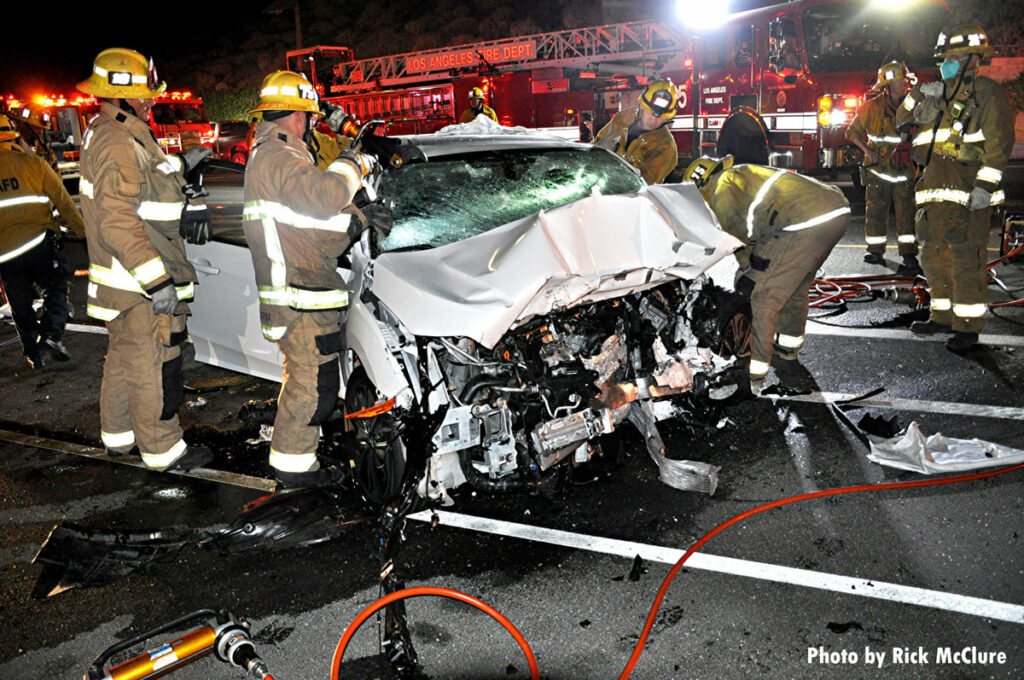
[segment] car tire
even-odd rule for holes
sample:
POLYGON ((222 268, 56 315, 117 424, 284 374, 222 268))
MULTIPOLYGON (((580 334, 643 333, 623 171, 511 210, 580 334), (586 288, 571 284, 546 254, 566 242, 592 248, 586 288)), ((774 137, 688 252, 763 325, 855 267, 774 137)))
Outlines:
MULTIPOLYGON (((401 490, 406 468, 406 447, 401 435, 401 427, 394 410, 371 418, 349 420, 355 432, 355 444, 350 453, 350 468, 354 483, 368 501, 377 506, 383 506, 396 499, 401 490)), ((380 395, 362 367, 355 368, 347 383, 345 403, 346 413, 351 414, 380 402, 380 395)))
POLYGON ((235 163, 239 165, 245 165, 247 161, 248 154, 242 150, 236 150, 231 153, 230 160, 235 163))

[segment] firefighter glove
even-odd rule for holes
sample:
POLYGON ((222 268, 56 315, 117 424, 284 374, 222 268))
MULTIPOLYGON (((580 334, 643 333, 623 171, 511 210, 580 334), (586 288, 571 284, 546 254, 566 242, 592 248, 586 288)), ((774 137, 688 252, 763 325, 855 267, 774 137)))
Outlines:
POLYGON ((182 154, 179 154, 183 165, 183 173, 187 174, 195 168, 204 160, 212 154, 212 149, 205 147, 199 146, 193 148, 182 154))
POLYGON ((347 115, 343 108, 326 102, 321 104, 325 115, 324 121, 330 130, 337 135, 347 115))
POLYGON ((351 150, 345 150, 339 155, 339 159, 343 159, 352 163, 357 167, 363 177, 369 175, 373 169, 375 161, 373 157, 366 154, 359 153, 351 150))
POLYGON ((201 186, 200 191, 193 194, 190 190, 195 191, 195 185, 187 185, 184 189, 187 199, 182 211, 179 226, 179 235, 189 243, 199 245, 205 244, 210 238, 211 232, 209 212, 205 202, 192 201, 207 193, 201 186))
POLYGON ((940 81, 935 81, 923 84, 922 84, 919 91, 926 97, 938 98, 943 96, 944 92, 944 84, 940 81))
POLYGON ((970 194, 967 205, 969 210, 981 210, 990 207, 992 195, 991 192, 979 187, 974 187, 970 194))
POLYGON ((173 314, 178 304, 178 299, 176 290, 173 285, 167 285, 152 293, 151 298, 154 314, 173 314))
POLYGON ((391 232, 393 224, 393 215, 391 209, 380 203, 373 203, 364 207, 362 211, 366 219, 367 225, 373 229, 381 238, 386 238, 391 232))

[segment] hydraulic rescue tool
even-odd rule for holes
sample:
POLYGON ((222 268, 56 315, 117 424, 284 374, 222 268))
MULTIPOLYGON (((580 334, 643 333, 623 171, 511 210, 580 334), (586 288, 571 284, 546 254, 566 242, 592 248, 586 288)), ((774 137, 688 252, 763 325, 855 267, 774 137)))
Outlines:
POLYGON ((93 662, 82 680, 145 680, 164 676, 211 653, 219 660, 247 671, 247 676, 263 680, 274 680, 266 664, 259 657, 249 634, 249 624, 223 610, 201 609, 107 648, 93 662), (159 635, 182 628, 195 622, 204 622, 200 626, 170 641, 105 670, 105 665, 115 655, 159 635))

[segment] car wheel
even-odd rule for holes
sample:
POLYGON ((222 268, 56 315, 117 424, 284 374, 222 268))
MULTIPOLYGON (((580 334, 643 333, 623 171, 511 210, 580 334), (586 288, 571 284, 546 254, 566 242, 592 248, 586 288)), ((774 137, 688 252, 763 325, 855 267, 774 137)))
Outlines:
MULTIPOLYGON (((368 501, 376 505, 384 505, 395 499, 400 492, 405 471, 406 451, 401 435, 401 426, 393 410, 371 418, 350 419, 356 435, 356 444, 350 455, 350 465, 355 482, 368 501)), ((378 403, 380 395, 362 367, 357 367, 350 377, 346 387, 345 411, 350 414, 378 403)))
POLYGON ((241 165, 245 165, 247 162, 247 155, 248 155, 245 151, 237 150, 231 153, 231 161, 237 164, 241 165))

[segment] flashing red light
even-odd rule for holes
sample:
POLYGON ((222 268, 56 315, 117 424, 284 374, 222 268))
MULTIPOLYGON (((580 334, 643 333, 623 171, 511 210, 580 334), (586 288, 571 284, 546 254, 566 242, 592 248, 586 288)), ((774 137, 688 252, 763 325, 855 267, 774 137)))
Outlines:
POLYGON ((692 68, 693 64, 693 62, 692 58, 686 58, 684 61, 684 68, 688 68, 686 69, 692 68))
POLYGON ((857 108, 859 102, 858 98, 854 97, 849 97, 844 99, 844 108, 848 109, 852 109, 857 108))
POLYGON ((576 114, 576 110, 570 107, 565 109, 565 115, 567 116, 571 116, 576 114))

